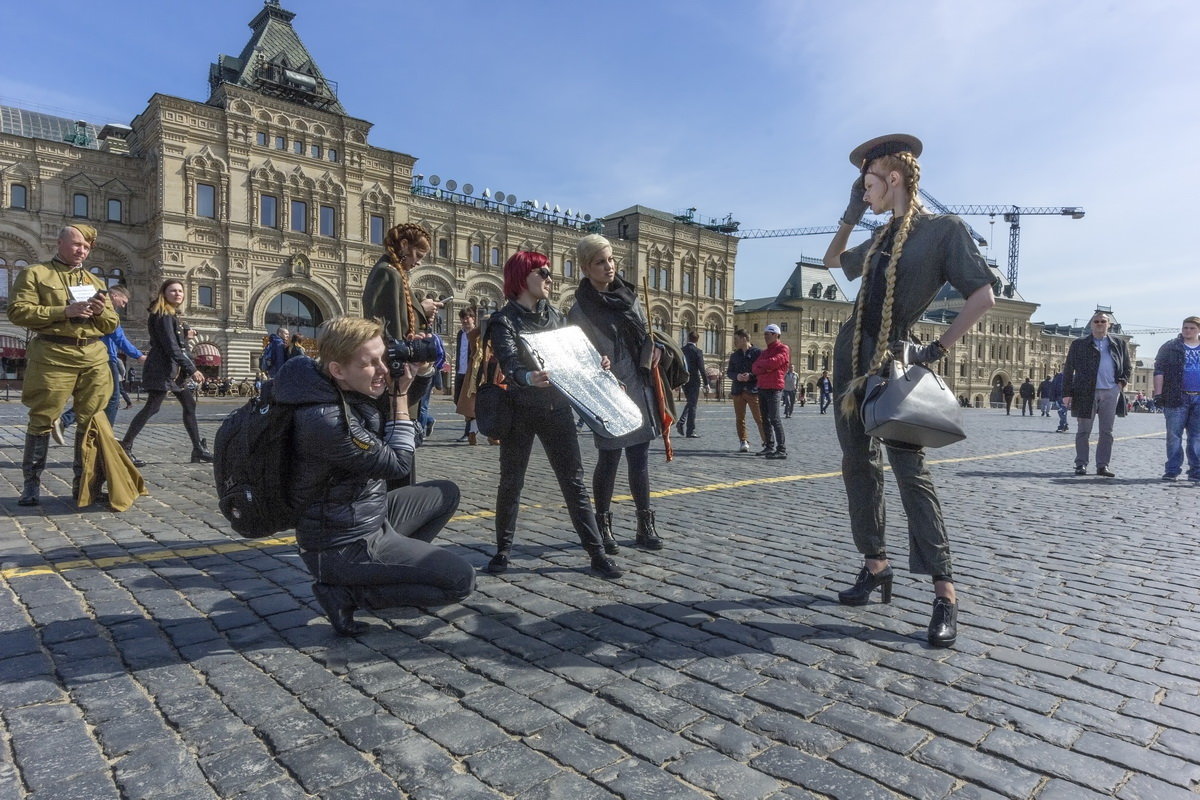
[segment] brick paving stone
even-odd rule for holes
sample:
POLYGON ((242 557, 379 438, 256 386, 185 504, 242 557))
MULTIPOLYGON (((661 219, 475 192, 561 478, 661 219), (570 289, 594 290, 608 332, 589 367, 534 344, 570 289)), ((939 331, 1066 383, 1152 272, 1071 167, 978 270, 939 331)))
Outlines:
POLYGON ((1117 792, 1116 797, 1122 800, 1195 800, 1195 792, 1175 786, 1145 774, 1136 774, 1117 792))
POLYGON ((918 705, 909 711, 905 718, 907 722, 914 723, 923 727, 940 737, 948 737, 967 745, 976 745, 993 727, 974 720, 962 714, 954 713, 933 705, 918 705))
POLYGON ((992 700, 985 700, 976 705, 968 712, 969 716, 997 727, 1008 727, 1020 732, 1062 747, 1069 747, 1081 736, 1081 729, 1077 726, 1046 716, 1036 714, 992 700))
POLYGON ((654 765, 662 765, 696 749, 698 745, 642 719, 628 714, 620 714, 615 716, 607 717, 588 725, 588 732, 600 739, 614 744, 654 765))
POLYGON ((525 741, 529 746, 545 753, 557 762, 583 774, 588 774, 618 761, 625 757, 624 753, 612 745, 596 740, 593 736, 574 725, 566 722, 558 722, 544 728, 537 733, 528 737, 525 741))
POLYGON ((684 784, 663 770, 639 760, 628 759, 597 771, 592 777, 608 789, 625 798, 669 798, 673 800, 700 800, 709 796, 684 784))
POLYGON ((462 705, 496 724, 513 735, 524 736, 532 734, 561 720, 560 716, 552 710, 520 694, 501 686, 493 686, 463 698, 462 705))
POLYGON ((750 761, 751 766, 775 777, 820 794, 838 798, 854 798, 858 800, 895 800, 895 794, 883 786, 829 761, 821 760, 794 748, 782 746, 777 746, 750 761))
POLYGON ((269 783, 284 776, 285 772, 276 762, 268 750, 259 743, 249 746, 236 748, 205 757, 200 758, 198 764, 210 783, 221 797, 230 797, 243 792, 252 791, 255 787, 269 783))
POLYGON ((825 755, 844 745, 846 741, 843 736, 825 727, 783 712, 766 712, 749 721, 745 726, 750 730, 775 740, 817 755, 825 755))
POLYGON ((1049 781, 1037 795, 1038 800, 1100 800, 1107 797, 1113 797, 1108 793, 1098 793, 1079 785, 1055 778, 1049 781))
POLYGON ((763 736, 746 731, 741 724, 732 724, 721 719, 705 718, 690 726, 680 733, 686 738, 706 745, 714 750, 739 761, 744 761, 768 748, 771 744, 770 740, 763 736))
POLYGON ((691 753, 668 766, 668 770, 695 786, 702 786, 724 800, 762 800, 781 788, 779 781, 728 757, 712 751, 705 750, 691 753))
MULTIPOLYGON (((59 752, 110 749, 118 764, 80 770, 80 784, 163 800, 277 800, 313 797, 281 759, 328 747, 334 766, 319 779, 319 758, 301 762, 322 797, 492 798, 733 797, 795 798, 933 796, 954 800, 1195 797, 1200 706, 1195 690, 1200 624, 1185 611, 1200 602, 1200 589, 1170 585, 1161 575, 1187 573, 1188 536, 1155 523, 1196 517, 1194 495, 1166 491, 1155 478, 1077 482, 1060 472, 1071 447, 984 410, 964 414, 973 434, 933 470, 957 497, 944 509, 964 579, 961 641, 950 651, 925 647, 929 587, 905 573, 901 514, 891 543, 902 577, 893 604, 844 609, 834 599, 857 565, 837 475, 755 484, 754 478, 824 471, 840 457, 829 418, 805 412, 792 419, 806 453, 785 468, 714 451, 712 440, 681 440, 673 464, 653 460, 655 504, 668 549, 656 554, 625 547, 622 581, 607 583, 588 573, 543 455, 531 461, 516 564, 504 577, 480 576, 478 591, 464 605, 378 612, 368 634, 351 641, 334 637, 311 595, 311 580, 290 544, 261 547, 225 534, 203 465, 154 464, 145 471, 153 494, 124 514, 77 512, 57 497, 30 513, 0 500, 13 532, 0 537, 0 721, 0 796, 37 800, 72 782, 55 773, 32 794, 16 768, 33 732, 59 752), (1016 536, 996 526, 1015 503, 1123 533, 1099 538, 1045 521, 1016 536), (766 503, 803 523, 780 530, 728 525, 729 505, 766 503), (39 574, 12 572, 15 567, 129 556, 133 560, 39 574), (553 770, 540 780, 505 766, 525 758, 553 770), (749 481, 739 488, 710 488, 727 472, 749 481), (1088 547, 1096 557, 1082 563, 1066 555, 1088 547), (125 783, 116 788, 110 766, 123 765, 125 783), (1124 511, 1120 521, 1102 511, 1115 500, 1124 511)), ((495 497, 496 449, 458 447, 435 437, 421 452, 422 473, 460 481, 464 512, 487 509, 495 497)), ((492 519, 454 519, 438 540, 481 567, 491 555, 492 519)), ((1161 421, 1134 414, 1120 429, 1152 435, 1119 443, 1123 464, 1161 462, 1161 421)), ((11 488, 22 437, 0 406, 0 481, 11 488)), ((154 421, 144 433, 148 449, 184 446, 182 426, 154 421)), ((617 499, 622 542, 632 537, 629 499, 617 499)), ((70 466, 55 462, 47 471, 48 486, 62 485, 70 466)), ((706 403, 703 414, 728 425, 728 404, 706 403)), ((893 481, 886 483, 888 504, 900 508, 893 481)), ((584 448, 585 470, 595 461, 594 448, 584 448)))
POLYGON ((473 776, 505 795, 519 795, 529 790, 537 784, 550 780, 560 772, 560 767, 537 750, 515 741, 507 741, 465 758, 466 764, 473 776))
POLYGON ((330 738, 317 741, 286 752, 276 754, 276 759, 294 775, 308 792, 321 795, 326 789, 356 780, 374 771, 373 767, 354 749, 340 740, 330 738))
POLYGON ((596 693, 598 697, 611 703, 616 707, 637 715, 669 731, 677 732, 703 716, 703 712, 690 703, 683 702, 669 695, 632 681, 624 680, 607 684, 596 693))
POLYGON ((461 756, 468 755, 509 740, 508 735, 500 728, 473 712, 463 711, 456 711, 422 722, 416 726, 419 731, 451 752, 461 756))
POLYGON ((1008 730, 995 729, 979 744, 979 750, 1007 758, 1025 767, 1045 774, 1057 776, 1097 791, 1111 793, 1125 780, 1126 770, 1096 758, 1092 758, 1061 747, 1049 746, 1046 742, 1008 730))
POLYGON ((126 756, 115 764, 113 771, 125 799, 132 800, 151 800, 162 797, 204 796, 211 797, 213 792, 207 785, 204 776, 189 753, 180 748, 152 742, 139 752, 126 756))
POLYGON ((903 756, 864 742, 853 741, 830 754, 829 760, 863 775, 893 790, 904 797, 932 800, 945 797, 956 782, 955 777, 926 766, 922 766, 903 756))
POLYGON ((966 780, 977 782, 1007 797, 1018 798, 1030 797, 1041 781, 1040 775, 1009 762, 945 740, 933 740, 924 745, 912 755, 913 760, 966 780))
POLYGON ((1200 764, 1193 760, 1189 761, 1136 746, 1124 741, 1100 734, 1088 732, 1083 734, 1072 746, 1076 751, 1109 761, 1135 771, 1146 771, 1166 782, 1185 787, 1191 787, 1200 781, 1200 764))
MULTIPOLYGON (((1054 712, 1053 719, 1086 729, 1106 733, 1142 746, 1149 746, 1159 734, 1159 726, 1126 714, 1109 711, 1069 700, 1063 702, 1054 712)), ((1200 752, 1199 746, 1194 752, 1200 752)))
POLYGON ((617 796, 597 784, 571 773, 560 773, 549 780, 536 785, 516 796, 516 800, 617 800, 617 796))
MULTIPOLYGON (((20 795, 14 785, 11 793, 0 794, 1 796, 14 798, 24 796, 31 800, 106 800, 122 800, 121 792, 113 782, 110 770, 104 769, 103 771, 71 776, 60 781, 48 784, 26 795, 20 795)), ((0 790, 4 785, 0 783, 0 790)))

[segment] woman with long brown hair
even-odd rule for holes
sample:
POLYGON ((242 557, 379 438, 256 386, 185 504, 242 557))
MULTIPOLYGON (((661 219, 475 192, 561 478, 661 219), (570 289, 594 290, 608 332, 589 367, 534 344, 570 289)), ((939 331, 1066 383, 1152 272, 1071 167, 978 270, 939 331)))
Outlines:
MULTIPOLYGON (((886 551, 883 482, 880 442, 866 434, 858 409, 867 375, 879 369, 904 340, 912 340, 911 329, 947 282, 966 299, 962 310, 939 338, 908 355, 908 363, 935 365, 994 303, 991 274, 962 220, 953 215, 930 215, 919 201, 921 141, 906 134, 875 138, 854 149, 849 159, 860 173, 852 188, 850 201, 823 261, 828 268, 840 267, 850 280, 863 276, 853 313, 839 331, 835 347, 833 385, 840 402, 834 422, 843 453, 842 473, 848 497, 852 534, 865 562, 854 585, 838 593, 841 604, 864 605, 877 587, 884 602, 890 602, 893 575, 886 551), (869 206, 874 214, 892 211, 891 221, 858 246, 847 249, 848 237, 869 206)), ((926 639, 934 647, 950 647, 957 637, 957 605, 949 546, 937 494, 920 447, 883 440, 907 516, 910 543, 909 570, 914 573, 932 575, 935 597, 926 639)))
MULTIPOLYGON (((405 340, 426 336, 430 330, 430 321, 440 304, 432 300, 416 302, 410 282, 410 274, 431 250, 431 232, 421 224, 410 222, 395 226, 388 231, 384 239, 385 252, 369 273, 363 292, 363 316, 369 319, 380 319, 385 325, 385 339, 405 340)), ((407 393, 411 413, 415 420, 420 401, 433 378, 434 370, 433 365, 426 365, 418 373, 407 393)))
POLYGON ((207 449, 206 440, 201 438, 196 417, 196 401, 193 392, 186 385, 189 379, 200 385, 205 377, 190 357, 187 347, 187 326, 181 314, 187 296, 183 281, 176 279, 168 279, 162 283, 154 301, 149 308, 148 329, 151 346, 143 371, 142 384, 148 396, 146 403, 131 422, 121 443, 137 467, 144 464, 132 455, 132 445, 147 421, 158 412, 168 392, 174 395, 182 407, 184 424, 193 446, 191 456, 191 463, 211 462, 214 458, 207 449))

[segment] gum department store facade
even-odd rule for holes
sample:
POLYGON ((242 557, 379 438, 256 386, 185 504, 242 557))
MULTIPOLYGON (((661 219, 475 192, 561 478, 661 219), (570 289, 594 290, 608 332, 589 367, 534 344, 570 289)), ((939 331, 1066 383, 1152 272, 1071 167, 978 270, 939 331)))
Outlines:
MULTIPOLYGON (((621 274, 641 287, 644 275, 650 285, 648 312, 654 326, 683 341, 688 330, 698 330, 711 377, 723 372, 735 327, 745 327, 761 345, 761 330, 769 321, 781 324, 802 381, 810 386, 829 364, 837 328, 850 313, 851 301, 819 262, 802 258, 777 297, 734 304, 732 289, 738 239, 719 228, 637 205, 596 220, 504 196, 434 183, 415 172, 416 157, 369 145, 371 123, 348 116, 291 25, 294 14, 270 0, 249 24, 254 33, 238 58, 222 55, 210 69, 211 97, 203 103, 157 94, 130 125, 96 125, 0 106, 0 304, 6 305, 10 283, 22 266, 49 258, 60 226, 77 219, 99 227, 101 238, 86 264, 113 283, 127 283, 133 295, 125 316, 127 333, 136 344, 144 344, 143 311, 162 279, 179 277, 189 289, 186 317, 198 334, 193 354, 205 373, 237 380, 254 374, 265 334, 281 324, 310 338, 323 319, 361 312, 361 292, 368 272, 382 253, 383 232, 397 222, 419 221, 433 232, 432 252, 413 276, 413 286, 425 296, 452 296, 438 323, 442 333, 453 333, 459 308, 472 305, 487 313, 503 303, 501 265, 518 248, 546 253, 556 274, 555 300, 565 311, 580 275, 573 256, 576 239, 593 229, 612 239, 621 274)), ((956 392, 984 406, 999 381, 1054 373, 1080 329, 1029 322, 1037 304, 999 295, 997 305, 940 365, 956 392)), ((5 378, 20 377, 25 333, 2 319, 0 333, 5 378)), ((962 302, 949 291, 933 307, 920 335, 933 336, 962 302)), ((1144 368, 1135 377, 1135 392, 1149 382, 1144 368)))

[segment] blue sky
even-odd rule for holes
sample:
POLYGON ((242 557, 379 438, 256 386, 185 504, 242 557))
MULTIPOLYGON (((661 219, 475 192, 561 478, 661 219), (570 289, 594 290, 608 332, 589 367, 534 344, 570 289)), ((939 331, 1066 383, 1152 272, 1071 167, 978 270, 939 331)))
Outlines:
MULTIPOLYGON (((732 215, 745 229, 827 225, 840 216, 854 174, 846 155, 857 142, 884 133, 906 130, 925 140, 922 186, 944 203, 1084 207, 1085 219, 1027 216, 1022 225, 1019 290, 1039 307, 1034 321, 1082 322, 1097 304, 1110 305, 1125 326, 1176 328, 1185 315, 1200 313, 1200 287, 1188 207, 1200 184, 1198 110, 1200 2, 871 2, 615 0, 603 3, 469 1, 416 2, 284 0, 298 30, 350 114, 374 122, 371 143, 418 156, 418 171, 601 215, 638 203, 672 211, 693 207, 706 216, 732 215)), ((25 32, 37 69, 10 50, 0 67, 0 102, 104 121, 129 122, 155 92, 206 100, 208 65, 221 53, 240 53, 261 0, 205 2, 126 0, 107 15, 93 2, 3 3, 6 28, 25 32)), ((734 295, 744 299, 775 294, 799 255, 822 256, 828 236, 743 241, 739 248, 734 295)), ((1008 227, 973 216, 967 220, 993 243, 988 255, 1006 265, 1008 227)), ((1149 359, 1165 335, 1142 335, 1140 357, 1149 359)))

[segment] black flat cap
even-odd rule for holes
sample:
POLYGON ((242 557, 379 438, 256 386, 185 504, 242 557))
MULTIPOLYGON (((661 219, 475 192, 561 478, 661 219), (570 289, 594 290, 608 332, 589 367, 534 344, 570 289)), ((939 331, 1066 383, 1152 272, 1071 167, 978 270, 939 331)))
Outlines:
POLYGON ((915 157, 919 157, 923 148, 921 141, 917 137, 907 134, 892 134, 874 138, 861 144, 852 151, 849 157, 851 162, 856 168, 861 169, 869 162, 884 155, 892 155, 902 152, 909 152, 915 157))

